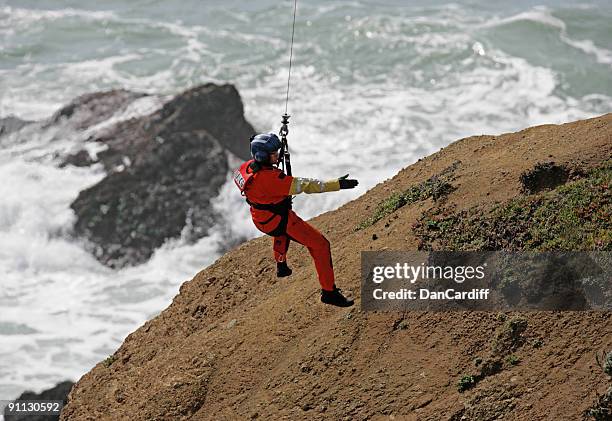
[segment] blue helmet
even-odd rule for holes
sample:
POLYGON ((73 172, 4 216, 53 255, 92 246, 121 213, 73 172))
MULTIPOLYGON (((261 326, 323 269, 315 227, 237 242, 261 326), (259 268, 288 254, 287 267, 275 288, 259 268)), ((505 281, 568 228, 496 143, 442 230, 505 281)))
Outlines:
POLYGON ((276 134, 272 133, 262 133, 264 134, 259 134, 251 138, 250 148, 252 157, 258 162, 263 163, 268 163, 270 154, 275 152, 281 148, 282 144, 280 140, 276 134))

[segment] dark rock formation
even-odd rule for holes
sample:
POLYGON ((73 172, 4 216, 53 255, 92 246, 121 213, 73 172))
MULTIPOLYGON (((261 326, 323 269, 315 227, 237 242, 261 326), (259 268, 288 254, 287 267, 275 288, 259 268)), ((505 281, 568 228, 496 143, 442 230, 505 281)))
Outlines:
POLYGON ((88 151, 84 150, 79 151, 69 155, 64 158, 59 167, 64 167, 68 165, 72 165, 78 167, 82 167, 89 166, 97 162, 94 158, 91 157, 88 151))
POLYGON ((13 116, 9 116, 4 118, 0 118, 0 136, 19 130, 23 127, 31 123, 30 121, 25 121, 13 116))
POLYGON ((155 114, 151 125, 159 128, 161 133, 188 132, 199 130, 205 130, 218 140, 226 148, 239 157, 247 160, 250 156, 248 139, 254 134, 254 129, 244 118, 243 105, 238 92, 233 85, 221 85, 208 84, 187 91, 165 105, 160 112, 155 114))
MULTIPOLYGON (((29 401, 41 400, 54 401, 63 401, 64 405, 67 403, 67 397, 74 383, 71 381, 66 381, 59 383, 54 387, 37 394, 33 392, 27 391, 21 394, 16 400, 29 401)), ((31 415, 27 414, 11 415, 7 415, 7 407, 4 411, 5 421, 50 421, 59 420, 59 415, 31 415)))
POLYGON ((96 245, 92 249, 95 256, 102 262, 113 268, 146 261, 157 247, 162 245, 166 239, 179 237, 185 225, 189 224, 191 238, 198 238, 207 234, 207 228, 214 224, 214 216, 208 200, 218 194, 218 189, 226 181, 228 168, 224 150, 217 140, 204 131, 187 133, 176 133, 166 136, 162 142, 156 142, 146 156, 139 157, 138 163, 121 172, 114 172, 94 186, 80 193, 72 205, 78 217, 75 227, 76 231, 96 245))
MULTIPOLYGON (((188 90, 167 103, 159 110, 149 116, 123 121, 106 130, 94 140, 108 147, 94 158, 82 151, 65 159, 64 164, 87 165, 97 161, 103 164, 109 175, 96 185, 80 193, 71 206, 77 216, 74 232, 87 240, 94 255, 102 262, 112 267, 121 267, 146 261, 156 249, 168 239, 179 237, 183 232, 193 239, 202 238, 214 223, 215 217, 209 201, 216 196, 227 179, 228 168, 226 149, 245 160, 249 157, 248 140, 255 130, 244 118, 242 102, 235 88, 230 85, 220 86, 209 84, 188 90)), ((92 120, 84 116, 83 121, 92 120)))
POLYGON ((55 113, 46 124, 49 126, 63 122, 67 122, 70 126, 77 130, 82 130, 100 123, 111 117, 118 111, 126 107, 136 99, 146 96, 146 94, 133 92, 121 89, 102 92, 97 92, 83 95, 78 97, 55 113))

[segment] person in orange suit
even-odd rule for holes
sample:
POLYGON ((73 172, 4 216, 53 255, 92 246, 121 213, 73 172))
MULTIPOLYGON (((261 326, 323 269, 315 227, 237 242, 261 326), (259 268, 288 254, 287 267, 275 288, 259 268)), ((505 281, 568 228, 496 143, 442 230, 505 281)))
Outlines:
POLYGON ((291 239, 305 246, 313 258, 321 287, 321 302, 342 307, 353 306, 353 301, 346 298, 336 286, 329 241, 316 229, 299 217, 291 208, 292 195, 329 192, 353 188, 358 185, 358 180, 348 179, 348 175, 328 181, 289 176, 275 166, 279 159, 279 151, 282 145, 280 139, 273 133, 255 135, 251 140, 251 151, 252 159, 244 163, 234 173, 234 180, 249 205, 253 222, 260 231, 273 237, 273 247, 274 257, 277 264, 277 277, 290 276, 292 272, 287 263, 287 253, 291 239))

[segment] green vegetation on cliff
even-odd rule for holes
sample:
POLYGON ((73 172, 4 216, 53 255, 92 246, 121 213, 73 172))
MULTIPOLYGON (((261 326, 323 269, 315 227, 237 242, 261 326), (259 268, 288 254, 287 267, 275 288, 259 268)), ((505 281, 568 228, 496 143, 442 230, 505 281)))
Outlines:
POLYGON ((612 250, 612 196, 610 192, 610 186, 612 179, 612 161, 606 161, 603 165, 574 180, 548 191, 518 197, 493 207, 488 213, 477 208, 459 212, 450 212, 442 208, 435 208, 425 213, 413 227, 420 241, 419 248, 425 250, 437 249, 452 250, 533 250, 538 251, 561 250, 612 250))

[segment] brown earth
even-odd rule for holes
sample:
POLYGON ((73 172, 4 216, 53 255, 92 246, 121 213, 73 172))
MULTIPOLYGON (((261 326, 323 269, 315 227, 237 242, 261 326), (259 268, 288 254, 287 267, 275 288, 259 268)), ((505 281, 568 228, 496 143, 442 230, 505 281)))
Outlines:
POLYGON ((430 199, 407 205, 370 227, 354 232, 355 225, 370 216, 378 204, 394 192, 403 191, 457 163, 453 183, 457 188, 446 197, 446 205, 462 210, 476 205, 486 208, 521 194, 520 175, 542 161, 589 169, 612 157, 612 113, 597 118, 560 125, 545 125, 498 136, 476 136, 462 139, 406 168, 357 199, 336 210, 321 215, 311 221, 331 242, 338 285, 358 298, 355 308, 340 309, 320 304, 314 267, 305 248, 293 244, 289 257, 294 273, 290 278, 276 279, 269 237, 254 239, 232 250, 183 285, 169 308, 128 336, 116 353, 84 375, 73 389, 62 415, 63 420, 125 419, 134 420, 175 419, 231 420, 235 419, 424 420, 577 420, 594 402, 595 394, 605 392, 608 379, 594 360, 595 352, 612 349, 612 314, 605 312, 533 312, 504 315, 511 318, 519 316, 528 321, 522 343, 511 351, 521 359, 517 365, 508 365, 478 382, 473 388, 460 394, 456 384, 463 375, 475 372, 474 359, 492 353, 494 337, 504 330, 504 316, 483 312, 448 312, 372 313, 359 310, 360 276, 360 250, 416 250, 418 243, 410 228, 420 215, 436 204, 430 199))

